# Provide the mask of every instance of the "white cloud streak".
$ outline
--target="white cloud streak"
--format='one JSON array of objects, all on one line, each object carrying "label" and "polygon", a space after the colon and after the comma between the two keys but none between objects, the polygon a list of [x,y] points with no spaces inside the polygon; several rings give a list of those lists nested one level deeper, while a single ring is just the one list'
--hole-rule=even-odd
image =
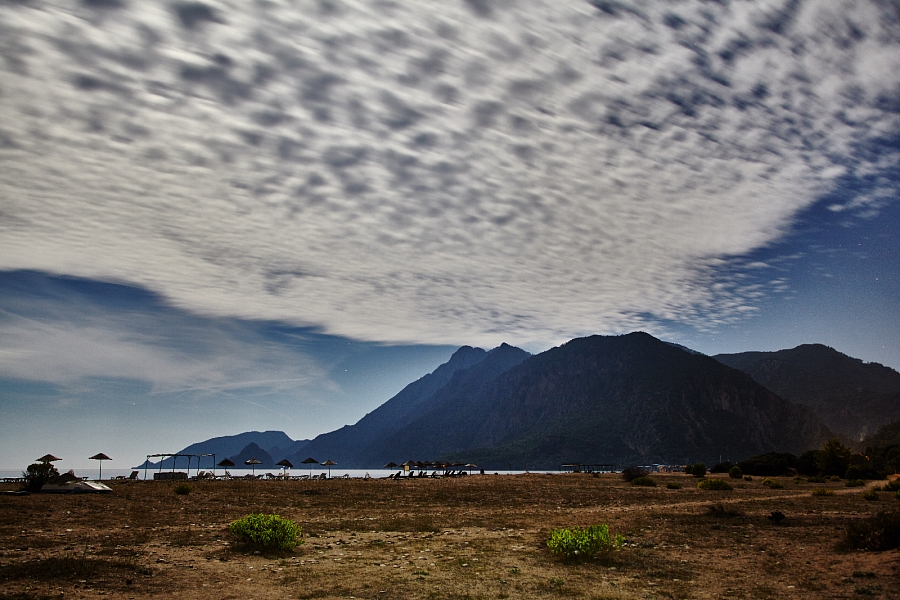
[{"label": "white cloud streak", "polygon": [[[195,312],[321,325],[328,333],[384,341],[549,344],[583,334],[630,330],[658,318],[693,324],[727,322],[752,311],[755,292],[716,275],[721,262],[772,242],[843,173],[876,171],[896,158],[862,156],[858,147],[898,130],[897,92],[900,87],[900,20],[885,4],[848,2],[640,4],[580,0],[512,3],[280,1],[171,4],[122,0],[120,9],[40,1],[0,6],[0,40],[4,62],[0,87],[0,269],[33,269],[142,285]],[[160,366],[181,381],[181,365]]]}]

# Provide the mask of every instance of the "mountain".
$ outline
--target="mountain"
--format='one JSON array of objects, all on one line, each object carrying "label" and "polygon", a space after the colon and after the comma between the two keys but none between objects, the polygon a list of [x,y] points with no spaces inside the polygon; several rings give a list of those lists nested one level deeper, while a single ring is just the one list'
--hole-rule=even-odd
[{"label": "mountain", "polygon": [[261,462],[255,468],[265,469],[268,468],[278,468],[274,460],[270,454],[261,448],[255,443],[251,442],[236,455],[229,457],[238,467],[245,466],[245,462],[250,459],[255,459]]},{"label": "mountain", "polygon": [[884,448],[895,445],[900,445],[900,421],[895,421],[881,427],[875,434],[866,437],[863,444],[865,447],[874,448],[880,447]]},{"label": "mountain", "polygon": [[300,451],[288,457],[295,464],[309,455],[321,461],[329,459],[346,468],[367,468],[378,467],[392,459],[381,461],[383,454],[375,455],[371,446],[380,446],[385,439],[391,439],[395,433],[416,419],[430,405],[433,396],[443,389],[455,379],[459,380],[459,374],[485,362],[483,369],[487,380],[530,356],[527,352],[504,344],[488,353],[482,349],[463,346],[454,353],[448,361],[433,372],[408,385],[395,396],[365,416],[356,423],[316,437]]},{"label": "mountain", "polygon": [[[193,444],[177,452],[177,454],[215,454],[216,461],[239,454],[249,444],[255,444],[269,453],[276,456],[276,460],[282,460],[288,453],[299,452],[307,444],[308,440],[294,441],[282,431],[268,431],[264,432],[252,431],[234,435],[217,437]],[[162,469],[171,469],[173,462],[172,457],[162,460]],[[187,458],[179,458],[176,464],[178,468],[187,468]],[[146,462],[148,468],[160,468],[159,462]],[[208,467],[206,461],[211,459],[205,459],[201,466]],[[196,459],[191,460],[192,467],[196,465]],[[145,468],[143,463],[136,468]]]},{"label": "mountain", "polygon": [[564,462],[601,463],[626,463],[717,461],[720,456],[735,459],[775,450],[798,453],[820,445],[831,434],[808,409],[783,400],[745,374],[700,354],[687,352],[642,332],[623,336],[579,338],[528,359],[498,375],[490,383],[444,390],[428,403],[429,410],[381,444],[381,452],[393,451],[393,460],[445,458],[477,462],[481,467],[556,468]]},{"label": "mountain", "polygon": [[745,372],[761,384],[786,399],[808,407],[832,430],[858,442],[892,421],[900,420],[900,373],[877,363],[867,363],[845,355],[827,346],[816,344],[807,344],[791,349],[772,352],[751,352],[718,355],[714,358],[722,363]]}]

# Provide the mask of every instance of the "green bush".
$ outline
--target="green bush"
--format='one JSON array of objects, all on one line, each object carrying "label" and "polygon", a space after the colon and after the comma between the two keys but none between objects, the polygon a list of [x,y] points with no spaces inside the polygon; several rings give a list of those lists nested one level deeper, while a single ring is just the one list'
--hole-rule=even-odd
[{"label": "green bush", "polygon": [[811,476],[807,478],[807,482],[812,483],[825,483],[826,479],[824,477],[820,476]]},{"label": "green bush", "polygon": [[838,549],[846,551],[855,550],[885,551],[900,547],[900,511],[881,512],[869,518],[856,520],[849,525],[844,538],[838,545]]},{"label": "green bush", "polygon": [[[682,485],[677,483],[671,482],[670,482],[666,484],[667,489],[673,489],[677,490],[678,489],[682,489]],[[900,494],[900,492],[897,493]]]},{"label": "green bush", "polygon": [[735,479],[743,479],[743,471],[739,466],[735,465],[729,469],[728,474],[730,478]]},{"label": "green bush", "polygon": [[866,500],[873,501],[878,500],[879,498],[877,490],[873,489],[869,489],[861,493],[862,498]]},{"label": "green bush", "polygon": [[704,463],[700,462],[699,463],[688,465],[684,468],[685,473],[693,475],[696,477],[703,477],[707,474],[707,469]]},{"label": "green bush", "polygon": [[725,491],[733,490],[733,488],[726,480],[711,478],[706,479],[701,479],[698,483],[697,487],[704,490]]},{"label": "green bush", "polygon": [[624,536],[617,534],[613,537],[610,532],[607,524],[602,524],[581,528],[552,530],[550,539],[546,543],[552,554],[560,555],[567,559],[574,558],[588,558],[596,556],[603,552],[608,552],[620,548],[625,540]]},{"label": "green bush", "polygon": [[181,483],[174,488],[174,492],[179,495],[186,495],[190,494],[193,490],[193,488],[190,484],[186,483]]},{"label": "green bush", "polygon": [[849,479],[845,482],[846,487],[861,487],[865,485],[865,481],[858,479]]},{"label": "green bush", "polygon": [[229,530],[237,539],[240,544],[260,550],[270,551],[277,550],[291,550],[303,542],[297,538],[301,535],[302,527],[289,520],[273,514],[252,514],[230,523]]},{"label": "green bush", "polygon": [[766,478],[762,480],[762,485],[769,487],[771,489],[783,489],[784,485],[780,481],[770,478]]},{"label": "green bush", "polygon": [[830,475],[832,476],[828,477],[828,481],[834,482],[838,482],[841,481],[841,477],[837,475]]},{"label": "green bush", "polygon": [[22,475],[24,480],[23,488],[30,492],[38,492],[45,483],[59,476],[58,470],[49,462],[30,464]]},{"label": "green bush", "polygon": [[657,485],[654,480],[646,476],[642,476],[631,480],[631,485],[642,486],[654,487]]},{"label": "green bush", "polygon": [[827,488],[818,487],[811,490],[811,495],[816,496],[835,496],[835,491]]}]

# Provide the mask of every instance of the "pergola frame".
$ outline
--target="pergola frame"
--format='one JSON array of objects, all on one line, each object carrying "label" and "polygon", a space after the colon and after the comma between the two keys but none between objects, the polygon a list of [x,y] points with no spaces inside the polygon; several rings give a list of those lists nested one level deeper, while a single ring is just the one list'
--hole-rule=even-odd
[{"label": "pergola frame", "polygon": [[147,474],[149,459],[155,457],[160,458],[158,472],[161,472],[162,468],[162,463],[166,458],[171,457],[173,458],[172,472],[175,471],[177,459],[179,457],[188,457],[188,463],[187,470],[189,475],[191,459],[195,457],[198,459],[197,466],[197,474],[199,477],[200,465],[200,457],[213,457],[213,473],[215,476],[216,460],[216,454],[203,454],[161,453],[159,454],[150,454],[146,456],[144,472],[144,479],[147,480]]}]

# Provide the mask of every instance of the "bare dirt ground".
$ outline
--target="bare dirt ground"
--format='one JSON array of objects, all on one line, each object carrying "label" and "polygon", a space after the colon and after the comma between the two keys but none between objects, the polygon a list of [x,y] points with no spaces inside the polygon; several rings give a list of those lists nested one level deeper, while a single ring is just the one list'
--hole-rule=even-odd
[{"label": "bare dirt ground", "polygon": [[[900,506],[892,494],[880,493],[878,502],[862,499],[859,488],[845,488],[842,481],[825,484],[837,494],[815,498],[810,492],[821,485],[780,478],[785,489],[771,490],[760,479],[733,482],[735,491],[697,490],[695,478],[681,474],[651,476],[661,485],[651,488],[630,486],[615,475],[562,474],[473,475],[453,479],[194,482],[190,495],[176,495],[170,482],[111,482],[113,494],[0,496],[0,598],[135,598],[162,597],[259,599],[278,598],[850,598],[867,597],[900,598],[900,551],[839,553],[833,548],[850,521]],[[231,544],[227,523],[253,512],[275,513],[303,524],[303,545],[282,555],[256,555]],[[603,559],[568,563],[552,556],[545,545],[551,529],[607,523],[613,532],[627,535],[626,547]],[[778,526],[766,518],[775,510],[787,517]],[[682,489],[667,489],[666,483],[679,483]],[[709,507],[719,504],[717,517]]]}]

